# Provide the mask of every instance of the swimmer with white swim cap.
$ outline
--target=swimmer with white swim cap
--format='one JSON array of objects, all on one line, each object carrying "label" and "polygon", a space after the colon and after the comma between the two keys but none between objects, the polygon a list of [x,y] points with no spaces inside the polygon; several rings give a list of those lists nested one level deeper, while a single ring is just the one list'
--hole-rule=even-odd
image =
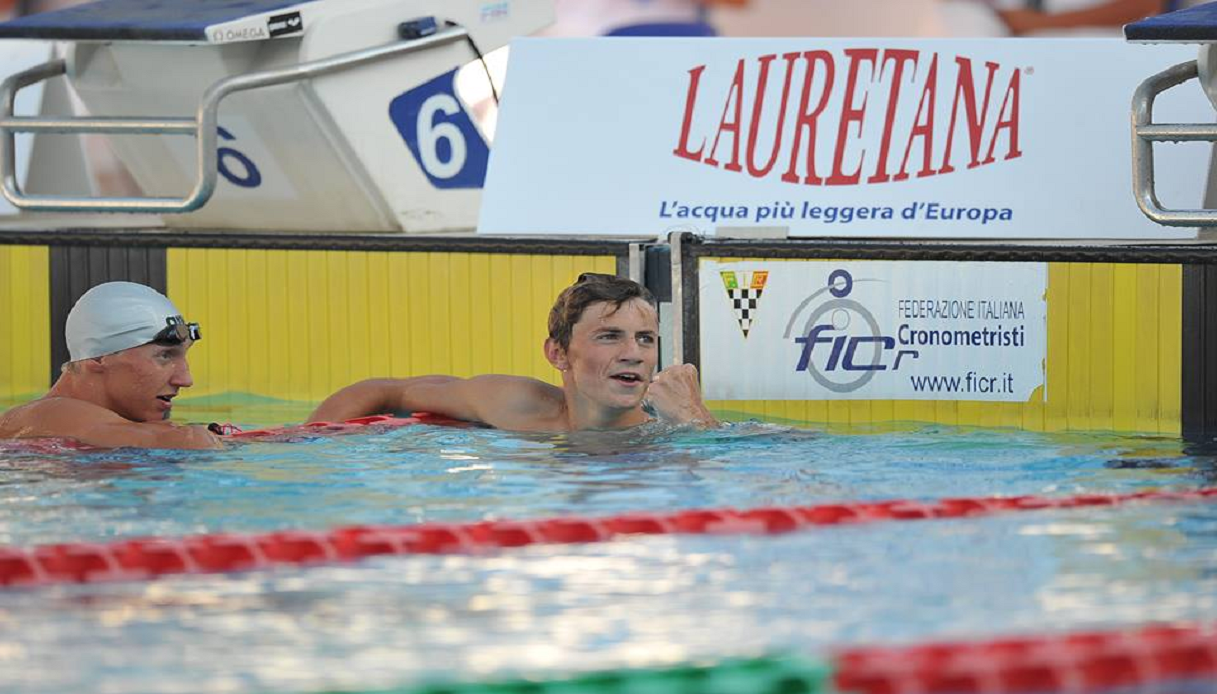
[{"label": "swimmer with white swim cap", "polygon": [[68,438],[92,446],[207,449],[220,447],[219,438],[202,426],[181,426],[167,422],[175,396],[193,384],[186,356],[190,347],[201,338],[198,324],[186,322],[169,299],[145,285],[127,282],[109,282],[94,287],[81,296],[68,315],[64,332],[71,360],[63,366],[60,377],[45,396],[0,415],[0,439],[29,438]]}]

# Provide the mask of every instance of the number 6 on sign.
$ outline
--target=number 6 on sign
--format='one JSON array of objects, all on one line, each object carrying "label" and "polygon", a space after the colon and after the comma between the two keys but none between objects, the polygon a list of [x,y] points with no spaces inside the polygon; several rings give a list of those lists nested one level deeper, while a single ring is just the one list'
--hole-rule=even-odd
[{"label": "number 6 on sign", "polygon": [[[258,168],[251,159],[241,152],[231,147],[219,147],[217,151],[218,156],[217,161],[218,172],[227,180],[235,185],[245,188],[258,188],[262,183],[262,176]],[[222,127],[216,127],[220,140],[231,141],[236,139],[229,131]],[[233,171],[230,161],[235,161],[238,165],[237,172]]]},{"label": "number 6 on sign", "polygon": [[481,188],[484,182],[488,158],[488,147],[455,94],[455,69],[398,96],[390,103],[389,116],[419,165],[432,184],[438,188]]}]

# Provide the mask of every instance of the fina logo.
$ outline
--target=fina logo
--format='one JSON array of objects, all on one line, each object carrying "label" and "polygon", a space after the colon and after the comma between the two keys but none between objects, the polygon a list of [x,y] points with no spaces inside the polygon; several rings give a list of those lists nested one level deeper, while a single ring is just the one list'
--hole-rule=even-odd
[{"label": "fina logo", "polygon": [[[785,329],[784,340],[795,334],[794,342],[802,347],[795,372],[807,371],[821,386],[838,393],[853,392],[867,384],[878,371],[898,370],[903,359],[919,357],[919,351],[910,349],[896,350],[897,342],[895,338],[883,334],[874,316],[862,303],[850,298],[855,280],[847,270],[837,269],[830,274],[825,288],[813,293],[796,307]],[[796,333],[795,326],[804,310],[818,300],[818,305],[812,310]],[[894,350],[896,354],[890,363],[883,357]],[[872,282],[877,280],[858,279],[859,282]],[[832,298],[823,297],[827,292]]]}]

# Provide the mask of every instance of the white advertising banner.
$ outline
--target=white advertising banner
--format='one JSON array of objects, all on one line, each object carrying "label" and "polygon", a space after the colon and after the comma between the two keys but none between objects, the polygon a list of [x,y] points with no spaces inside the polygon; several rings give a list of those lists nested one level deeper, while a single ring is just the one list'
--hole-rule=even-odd
[{"label": "white advertising banner", "polygon": [[[1130,45],[1116,39],[657,39],[602,38],[598,39],[523,39],[513,44],[504,100],[488,171],[479,225],[482,233],[657,234],[676,229],[712,234],[722,227],[785,227],[791,236],[985,238],[1179,238],[1195,236],[1192,230],[1160,227],[1142,216],[1131,193],[1130,99],[1139,81],[1172,65],[1196,58],[1194,46]],[[1191,144],[1157,147],[1158,189],[1166,206],[1194,209],[1202,200],[1210,148]],[[1177,122],[1213,122],[1213,109],[1198,86],[1170,91],[1158,99],[1157,112]]]},{"label": "white advertising banner", "polygon": [[1045,381],[1047,265],[1039,263],[985,263],[858,261],[723,262],[702,260],[699,271],[701,370],[706,398],[720,400],[954,400],[1026,402]]}]

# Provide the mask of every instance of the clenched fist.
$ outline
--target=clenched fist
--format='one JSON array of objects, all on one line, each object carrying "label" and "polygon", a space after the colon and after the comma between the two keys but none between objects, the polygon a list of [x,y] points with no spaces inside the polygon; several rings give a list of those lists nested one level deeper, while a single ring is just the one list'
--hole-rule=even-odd
[{"label": "clenched fist", "polygon": [[696,367],[688,364],[680,364],[665,369],[657,374],[648,387],[646,399],[661,418],[676,423],[695,423],[705,427],[719,426],[719,422],[708,410],[703,401]]}]

